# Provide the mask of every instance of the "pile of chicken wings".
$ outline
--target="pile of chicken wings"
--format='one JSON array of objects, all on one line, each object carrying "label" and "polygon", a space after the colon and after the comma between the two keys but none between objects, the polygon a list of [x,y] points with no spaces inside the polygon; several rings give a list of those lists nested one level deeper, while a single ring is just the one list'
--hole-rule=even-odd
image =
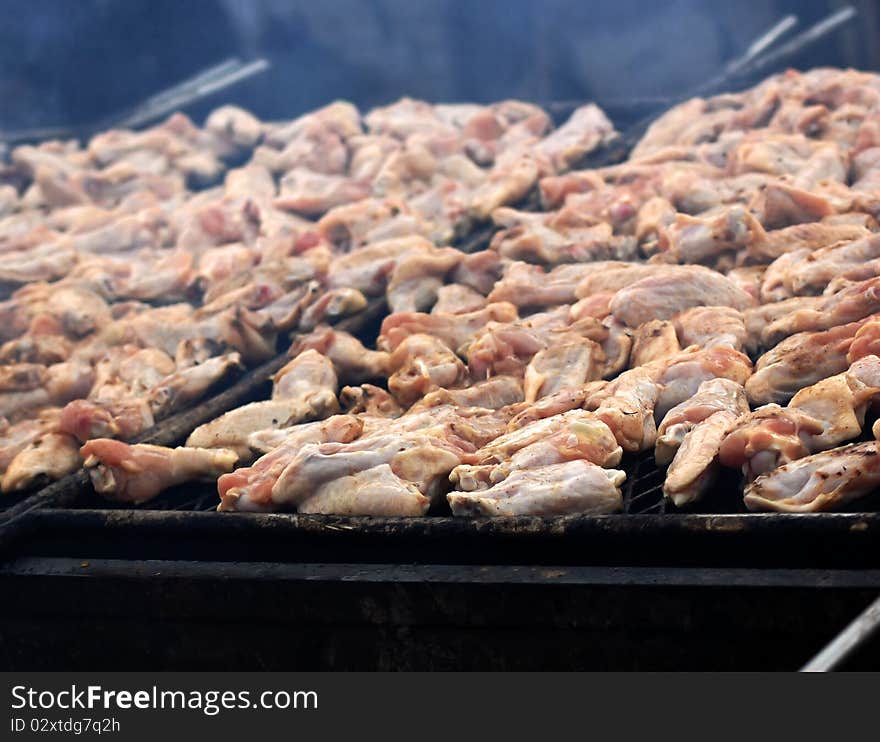
[{"label": "pile of chicken wings", "polygon": [[[613,125],[595,105],[583,106],[557,129],[543,110],[527,103],[433,105],[409,99],[364,113],[341,101],[290,122],[263,122],[235,107],[217,109],[200,129],[181,114],[145,131],[109,131],[86,143],[52,142],[13,149],[0,171],[0,281],[10,297],[0,305],[0,465],[3,492],[27,489],[85,466],[97,492],[137,504],[172,486],[196,480],[217,481],[221,511],[273,511],[374,516],[594,514],[620,511],[627,457],[650,451],[666,473],[663,493],[676,508],[697,504],[723,468],[741,472],[748,509],[800,512],[838,508],[880,485],[880,450],[867,421],[880,387],[880,77],[848,69],[779,74],[744,92],[688,101],[659,117],[623,163],[578,170],[585,158],[615,140]],[[128,442],[166,416],[193,405],[241,370],[280,353],[289,360],[275,376],[270,398],[245,404],[196,429],[178,449]],[[377,336],[360,338],[333,326],[379,301],[387,310]],[[468,253],[461,240],[489,224],[489,244]]]}]

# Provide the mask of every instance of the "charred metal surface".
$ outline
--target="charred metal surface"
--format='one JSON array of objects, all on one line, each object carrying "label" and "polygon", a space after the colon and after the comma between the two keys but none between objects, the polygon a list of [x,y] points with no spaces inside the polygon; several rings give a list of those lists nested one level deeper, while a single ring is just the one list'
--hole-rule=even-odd
[{"label": "charred metal surface", "polygon": [[506,565],[677,566],[777,568],[880,569],[880,554],[876,547],[880,533],[879,514],[628,515],[582,516],[553,519],[532,518],[462,519],[447,517],[423,518],[360,518],[288,514],[220,514],[209,512],[110,510],[47,510],[37,510],[27,517],[26,537],[7,545],[10,552],[19,555],[120,559],[189,559],[220,563],[239,561],[334,563],[410,563]]},{"label": "charred metal surface", "polygon": [[19,559],[0,568],[0,590],[17,597],[0,618],[0,658],[6,669],[58,669],[60,657],[65,669],[283,669],[287,670],[348,669],[795,669],[871,600],[876,590],[877,573],[727,570],[520,568],[336,564],[273,565],[260,563],[213,565],[160,561],[121,562],[67,559]]}]

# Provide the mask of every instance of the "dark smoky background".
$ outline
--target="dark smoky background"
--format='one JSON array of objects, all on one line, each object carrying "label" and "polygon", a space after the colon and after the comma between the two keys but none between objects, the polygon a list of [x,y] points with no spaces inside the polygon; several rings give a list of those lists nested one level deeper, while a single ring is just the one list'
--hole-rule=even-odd
[{"label": "dark smoky background", "polygon": [[[237,102],[265,118],[290,117],[340,97],[366,108],[408,95],[434,101],[489,101],[513,97],[541,103],[594,100],[607,106],[636,99],[661,100],[686,91],[712,75],[787,12],[798,13],[803,28],[845,4],[826,0],[750,2],[683,0],[470,0],[91,0],[0,0],[0,129],[80,125],[104,118],[229,56],[268,58],[272,69],[186,109],[197,118],[220,103]],[[855,2],[860,18],[792,61],[795,68],[829,65],[880,69],[880,13],[875,2]]]}]

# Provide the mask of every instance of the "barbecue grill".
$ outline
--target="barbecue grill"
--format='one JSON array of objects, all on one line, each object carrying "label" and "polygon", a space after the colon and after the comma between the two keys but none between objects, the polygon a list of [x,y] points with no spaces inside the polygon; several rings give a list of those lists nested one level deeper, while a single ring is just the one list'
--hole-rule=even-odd
[{"label": "barbecue grill", "polygon": [[[799,666],[872,599],[880,585],[880,561],[875,548],[880,522],[870,499],[861,501],[861,511],[805,515],[745,513],[739,475],[725,474],[697,511],[678,511],[662,498],[663,475],[650,453],[626,456],[623,514],[556,518],[454,518],[440,511],[423,518],[374,518],[281,514],[216,514],[217,496],[214,485],[183,485],[135,508],[97,497],[83,471],[6,506],[0,521],[0,539],[10,559],[0,570],[0,581],[16,599],[3,617],[4,656],[10,667],[34,667],[61,653],[76,667],[222,668],[230,664],[257,669],[470,668],[750,668],[791,669]],[[284,354],[253,371],[198,407],[163,421],[140,440],[170,445],[180,443],[194,427],[233,407],[265,395],[271,374],[287,360]],[[345,322],[365,339],[377,329],[370,313]],[[869,647],[856,656],[859,662],[873,663],[877,649]]]},{"label": "barbecue grill", "polygon": [[[742,505],[740,477],[727,472],[695,510],[678,511],[662,497],[663,474],[649,454],[625,457],[624,505],[622,514],[555,518],[455,518],[440,510],[422,518],[370,518],[285,514],[216,514],[216,487],[188,485],[175,488],[136,508],[98,498],[83,471],[38,491],[0,500],[0,585],[10,599],[0,621],[0,656],[8,669],[50,669],[63,657],[68,669],[535,669],[738,669],[793,669],[801,666],[877,595],[880,585],[880,517],[873,499],[862,500],[852,512],[795,515],[747,513]],[[188,411],[165,420],[137,440],[165,445],[179,444],[197,426],[245,402],[265,397],[270,377],[287,359],[283,353]],[[589,164],[620,160],[643,132],[649,118],[677,100],[619,101],[608,113],[627,133]],[[752,83],[779,57],[760,63],[761,44],[699,93]],[[345,323],[365,340],[374,340],[382,306],[375,305]],[[850,660],[850,667],[876,667],[880,645],[875,641]],[[485,226],[461,238],[460,247],[470,251],[487,240]],[[571,107],[558,103],[550,112],[564,119]]]}]

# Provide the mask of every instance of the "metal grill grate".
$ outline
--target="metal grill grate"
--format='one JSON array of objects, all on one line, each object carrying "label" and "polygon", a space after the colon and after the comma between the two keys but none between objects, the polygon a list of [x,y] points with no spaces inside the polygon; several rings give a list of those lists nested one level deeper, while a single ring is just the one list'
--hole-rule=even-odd
[{"label": "metal grill grate", "polygon": [[7,511],[33,494],[33,490],[26,490],[28,491],[17,493],[12,493],[0,495],[0,513]]},{"label": "metal grill grate", "polygon": [[662,488],[664,481],[664,472],[657,467],[652,451],[634,456],[631,462],[625,462],[623,466],[628,476],[623,488],[623,509],[625,513],[634,514],[665,514],[667,510]]}]

